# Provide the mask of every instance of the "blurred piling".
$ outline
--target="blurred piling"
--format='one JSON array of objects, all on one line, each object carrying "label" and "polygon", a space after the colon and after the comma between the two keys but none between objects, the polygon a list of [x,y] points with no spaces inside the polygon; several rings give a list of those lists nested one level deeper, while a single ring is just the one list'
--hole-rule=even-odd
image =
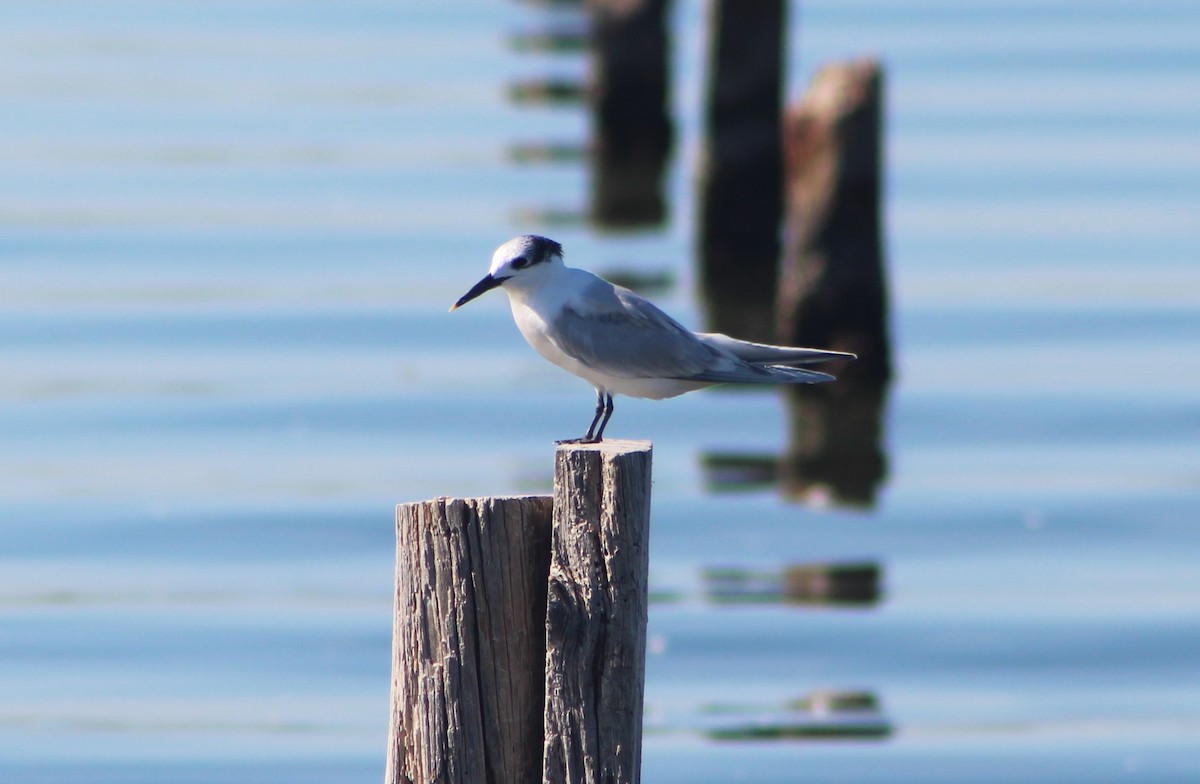
[{"label": "blurred piling", "polygon": [[397,507],[397,564],[390,715],[386,783],[540,781],[567,784],[601,781],[637,783],[640,767],[647,590],[651,448],[647,442],[607,441],[597,445],[563,445],[557,449],[555,496],[431,500]]},{"label": "blurred piling", "polygon": [[598,225],[611,228],[624,228],[662,224],[667,213],[663,182],[673,139],[673,129],[669,113],[669,44],[666,22],[669,0],[588,0],[586,7],[590,21],[590,90],[592,138],[591,143],[591,219]]},{"label": "blurred piling", "polygon": [[871,692],[852,690],[822,690],[776,705],[708,705],[705,712],[714,717],[713,725],[705,734],[715,741],[781,741],[788,742],[837,739],[850,740],[877,740],[889,737],[893,732],[893,727],[882,711],[879,699]]},{"label": "blurred piling", "polygon": [[704,146],[699,175],[699,251],[700,277],[707,306],[709,329],[746,339],[771,340],[778,261],[780,252],[779,228],[783,207],[783,178],[781,128],[787,4],[781,0],[757,0],[753,3],[713,0],[709,6],[709,73]]},{"label": "blurred piling", "polygon": [[713,603],[724,605],[777,603],[820,606],[875,606],[881,601],[882,566],[873,562],[851,562],[847,563],[822,563],[790,564],[781,569],[754,569],[732,566],[705,568],[701,574],[706,596]]},{"label": "blurred piling", "polygon": [[855,352],[859,359],[839,369],[839,378],[883,383],[892,376],[881,220],[883,156],[882,152],[883,80],[881,65],[871,59],[830,65],[818,72],[806,96],[787,112],[784,140],[786,154],[787,206],[784,251],[777,302],[776,337],[786,343]]},{"label": "blurred piling", "polygon": [[815,346],[857,353],[858,359],[837,367],[838,383],[787,390],[791,438],[781,466],[781,480],[786,495],[869,507],[888,470],[882,443],[888,386],[892,373],[882,221],[883,146],[883,73],[879,62],[864,60],[829,65],[817,73],[807,94],[786,113],[785,132],[787,213],[783,258],[777,302],[777,339],[785,344]]},{"label": "blurred piling", "polygon": [[633,229],[663,225],[669,211],[663,185],[675,134],[669,111],[670,51],[667,23],[670,0],[589,0],[585,2],[553,3],[579,9],[566,22],[560,17],[543,29],[511,36],[512,46],[517,50],[574,54],[585,50],[589,59],[588,79],[536,78],[523,80],[510,86],[509,95],[514,102],[529,105],[588,105],[591,136],[586,144],[543,141],[514,145],[511,157],[522,162],[559,162],[587,158],[590,170],[590,197],[586,214],[558,209],[522,210],[521,218],[555,225],[576,224],[585,219],[603,229]]}]

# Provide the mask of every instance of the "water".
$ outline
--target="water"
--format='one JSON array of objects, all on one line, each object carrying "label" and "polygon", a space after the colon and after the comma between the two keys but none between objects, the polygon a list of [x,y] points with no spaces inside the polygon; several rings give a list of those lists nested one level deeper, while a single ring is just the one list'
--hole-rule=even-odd
[{"label": "water", "polygon": [[[521,230],[551,233],[579,265],[675,276],[678,284],[655,299],[698,327],[689,259],[702,76],[703,6],[684,3],[675,11],[678,145],[669,185],[673,219],[660,231],[610,235],[577,223],[549,226],[527,216],[584,207],[588,175],[579,165],[515,166],[508,148],[525,142],[582,142],[587,120],[578,109],[513,107],[504,96],[517,78],[584,73],[578,57],[513,52],[506,36],[542,24],[544,11],[501,3],[46,2],[0,5],[0,473],[0,782],[377,782],[385,759],[394,503],[434,496],[544,491],[551,481],[552,439],[581,432],[592,410],[591,391],[528,351],[497,294],[449,316],[444,309],[482,274],[492,247]],[[805,2],[792,16],[790,93],[799,93],[817,63],[870,51],[884,57],[888,70],[888,248],[899,370],[885,422],[888,474],[874,509],[815,508],[788,503],[770,485],[726,493],[708,482],[706,454],[778,455],[786,446],[786,411],[778,396],[711,391],[661,403],[621,400],[610,433],[656,443],[645,781],[1193,782],[1200,774],[1200,582],[1194,566],[1200,506],[1200,277],[1199,10],[1190,2],[860,3]],[[731,567],[768,575],[810,563],[869,563],[879,568],[879,601],[835,607],[776,602],[713,603],[705,570]],[[858,720],[880,731],[830,741],[803,732]],[[825,693],[847,695],[859,713],[819,711]]]}]

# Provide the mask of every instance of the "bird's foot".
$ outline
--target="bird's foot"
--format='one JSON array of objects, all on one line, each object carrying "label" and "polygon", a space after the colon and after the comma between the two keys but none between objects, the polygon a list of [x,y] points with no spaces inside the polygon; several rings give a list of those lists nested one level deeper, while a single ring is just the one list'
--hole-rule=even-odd
[{"label": "bird's foot", "polygon": [[602,439],[594,436],[585,436],[580,438],[557,440],[555,443],[559,445],[586,444],[593,444],[600,443]]}]

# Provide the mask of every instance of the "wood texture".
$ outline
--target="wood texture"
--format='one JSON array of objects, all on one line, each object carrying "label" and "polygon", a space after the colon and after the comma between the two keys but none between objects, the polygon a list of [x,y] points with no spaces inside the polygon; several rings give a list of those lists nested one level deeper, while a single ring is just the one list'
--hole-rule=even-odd
[{"label": "wood texture", "polygon": [[556,456],[554,523],[546,617],[545,724],[543,782],[549,784],[637,784],[640,774],[646,628],[651,447],[648,442],[607,441],[597,445],[561,445]]},{"label": "wood texture", "polygon": [[545,643],[545,611],[552,499],[545,497],[442,499],[400,505],[397,509],[397,562],[392,694],[386,777],[388,784],[537,782],[542,732]]}]

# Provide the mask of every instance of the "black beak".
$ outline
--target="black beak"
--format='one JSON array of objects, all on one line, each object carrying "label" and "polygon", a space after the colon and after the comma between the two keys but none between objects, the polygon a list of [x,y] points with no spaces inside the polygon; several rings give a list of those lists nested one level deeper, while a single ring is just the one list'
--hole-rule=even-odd
[{"label": "black beak", "polygon": [[483,278],[477,283],[448,310],[452,311],[492,289],[500,285],[507,278],[497,278],[489,274]]}]

